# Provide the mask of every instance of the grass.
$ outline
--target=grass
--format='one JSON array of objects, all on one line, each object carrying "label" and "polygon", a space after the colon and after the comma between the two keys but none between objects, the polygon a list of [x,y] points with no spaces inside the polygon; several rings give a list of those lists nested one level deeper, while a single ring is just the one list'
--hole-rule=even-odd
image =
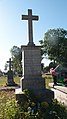
[{"label": "grass", "polygon": [[14,90],[8,90],[10,91],[7,90],[5,91],[0,91],[0,98],[2,98],[2,96],[7,100],[10,96],[10,99],[15,98],[15,94]]},{"label": "grass", "polygon": [[[45,84],[46,88],[50,89],[49,84],[50,83],[52,83],[53,82],[52,75],[47,75],[45,74],[42,76],[45,80]],[[0,79],[0,87],[3,86],[5,86],[7,82],[7,76],[1,76]],[[22,78],[17,76],[13,78],[15,79],[14,80],[16,84],[20,84],[20,79]]]},{"label": "grass", "polygon": [[[0,79],[0,87],[3,86],[5,86],[7,82],[7,76],[1,76]],[[16,84],[19,84],[20,82],[20,77],[16,76],[18,77],[14,77],[14,80]]]},{"label": "grass", "polygon": [[7,77],[5,76],[1,76],[0,79],[0,86],[5,86],[7,82]]},{"label": "grass", "polygon": [[28,109],[28,107],[30,104],[33,110],[35,106],[36,108],[36,103],[31,101],[29,96],[28,99],[29,97],[28,101],[26,101],[24,105],[23,104],[21,108],[20,105],[17,104],[15,97],[14,91],[0,91],[0,119],[67,119],[67,109],[63,106],[65,105],[61,105],[56,101],[58,100],[53,100],[53,102],[51,103],[44,102],[46,101],[40,103],[40,107],[34,112],[34,114],[29,112]]},{"label": "grass", "polygon": [[20,81],[21,77],[16,76],[15,78],[14,76],[14,80],[16,84],[20,84]]},{"label": "grass", "polygon": [[45,80],[45,85],[47,89],[50,89],[49,84],[50,83],[54,82],[53,81],[52,75],[47,75],[45,74],[42,76]]},{"label": "grass", "polygon": [[[17,104],[14,90],[7,90],[5,91],[0,91],[0,119],[24,119],[22,118],[27,119],[39,119],[37,118],[42,119],[47,119],[45,118],[50,119],[48,118],[53,119],[66,119],[67,115],[67,111],[65,107],[64,106],[59,104],[55,99],[52,103],[53,104],[48,104],[47,102],[43,102],[40,104],[40,108],[36,110],[36,111],[33,115],[33,117],[30,113],[29,111],[28,113],[28,108],[27,106],[34,104],[35,104],[35,105],[32,106],[32,110],[34,106],[35,108],[36,106],[36,104],[35,102],[31,102],[29,95],[27,97],[29,98],[27,103],[27,100],[26,103],[21,107]],[[43,75],[43,79],[44,78],[46,83],[46,87],[49,88],[49,86],[48,86],[50,82],[53,82],[52,76],[50,75]],[[6,85],[7,79],[7,77],[0,77],[0,86],[2,86]],[[18,84],[19,84],[20,78],[21,77],[14,77],[14,81]],[[33,99],[33,96],[32,97]]]}]

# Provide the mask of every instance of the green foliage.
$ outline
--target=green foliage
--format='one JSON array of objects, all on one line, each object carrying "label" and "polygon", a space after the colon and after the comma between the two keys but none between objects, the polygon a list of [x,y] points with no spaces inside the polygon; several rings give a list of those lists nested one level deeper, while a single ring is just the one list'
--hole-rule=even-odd
[{"label": "green foliage", "polygon": [[57,28],[59,29],[51,29],[46,32],[44,37],[44,41],[41,40],[40,42],[42,49],[42,54],[46,55],[47,57],[48,55],[48,59],[53,60],[55,63],[55,61],[61,64],[66,65],[67,63],[66,58],[67,60],[67,31],[61,28]]},{"label": "green foliage", "polygon": [[58,64],[53,62],[50,62],[49,66],[49,70],[51,68],[55,68]]},{"label": "green foliage", "polygon": [[20,84],[20,77],[18,76],[14,76],[14,81],[16,84]]},{"label": "green foliage", "polygon": [[44,78],[45,82],[45,87],[48,89],[50,89],[49,83],[53,83],[53,78],[51,74],[43,74],[42,77]]},{"label": "green foliage", "polygon": [[25,89],[24,92],[28,99],[29,104],[31,101],[34,102],[32,101],[37,102],[38,101],[38,97],[35,95],[35,91],[27,89]]},{"label": "green foliage", "polygon": [[49,104],[48,103],[44,101],[45,102],[41,102],[41,110],[44,111],[49,107]]},{"label": "green foliage", "polygon": [[[49,104],[46,102],[45,101],[40,103],[39,102],[35,102],[37,103],[27,100],[29,101],[26,101],[24,105],[20,106],[17,102],[15,98],[15,96],[14,91],[0,91],[0,119],[67,119],[67,109],[63,104],[59,104],[57,100],[53,100],[51,104],[50,102]],[[26,91],[26,95],[29,95],[29,91],[27,89]],[[28,107],[31,107],[31,110],[28,110]],[[36,108],[36,112],[35,110]]]},{"label": "green foliage", "polygon": [[5,76],[1,76],[0,79],[0,86],[5,86],[7,82],[7,77]]},{"label": "green foliage", "polygon": [[[21,106],[18,104],[15,98],[15,94],[14,91],[0,91],[0,119],[6,119],[4,118],[9,119],[67,119],[67,108],[62,104],[58,103],[58,101],[57,100],[53,100],[52,103],[44,102],[46,101],[39,103],[41,102],[37,102],[37,98],[34,94],[34,92],[27,89],[23,91],[25,92],[23,93],[27,96],[27,100],[23,102],[25,103]],[[51,75],[46,75],[42,77],[45,77],[48,82],[49,78],[50,80],[52,79]],[[32,110],[28,110],[29,106],[31,109]],[[34,99],[35,96],[35,101]]]},{"label": "green foliage", "polygon": [[17,47],[18,46],[13,46],[10,51],[11,53],[12,58],[13,62],[13,67],[14,71],[18,73],[21,72],[21,48]]},{"label": "green foliage", "polygon": [[[1,76],[0,79],[0,86],[6,86],[7,80],[7,76]],[[20,77],[16,76],[14,76],[14,80],[16,84],[19,84],[20,82]]]},{"label": "green foliage", "polygon": [[52,118],[54,119],[55,116],[56,118],[56,116],[60,119],[66,119],[67,117],[67,108],[64,108],[66,107],[62,104],[58,103],[58,102],[55,98],[55,101],[54,99],[51,105],[50,103],[49,111],[50,109],[50,114],[49,112],[50,117],[54,117]]},{"label": "green foliage", "polygon": [[[0,95],[1,97],[0,97],[0,119],[5,119],[6,118],[6,119],[13,119],[14,118],[17,110],[17,102],[16,102],[15,97],[13,97],[13,92],[12,92],[11,97],[8,97],[8,94],[10,94],[10,91],[8,91],[8,93],[6,93],[6,91],[3,92],[4,91],[0,92]],[[5,94],[2,96],[3,93]],[[8,97],[8,98],[7,97]]]}]

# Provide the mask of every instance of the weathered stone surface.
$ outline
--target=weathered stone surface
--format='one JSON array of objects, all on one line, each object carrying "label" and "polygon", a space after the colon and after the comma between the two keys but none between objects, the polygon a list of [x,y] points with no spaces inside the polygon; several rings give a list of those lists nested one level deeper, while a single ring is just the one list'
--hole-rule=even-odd
[{"label": "weathered stone surface", "polygon": [[14,84],[13,74],[13,70],[12,72],[11,70],[7,72],[7,85],[14,85],[15,83]]},{"label": "weathered stone surface", "polygon": [[29,47],[31,46],[22,46],[22,61],[23,73],[23,77],[28,80],[29,79],[36,79],[40,77],[41,75],[41,48],[37,46],[33,47],[35,46]]},{"label": "weathered stone surface", "polygon": [[44,89],[45,87],[45,83],[44,79],[41,78],[40,80],[37,76],[37,79],[31,79],[29,80],[25,79],[21,79],[20,82],[21,90],[28,89],[34,89],[32,90],[37,89],[35,90],[40,89]]},{"label": "weathered stone surface", "polygon": [[54,94],[53,91],[45,89],[45,81],[46,80],[42,79],[41,72],[41,47],[39,46],[35,46],[33,42],[33,33],[32,20],[38,20],[38,16],[34,17],[36,16],[32,16],[32,10],[28,10],[28,16],[26,15],[22,15],[22,20],[28,20],[28,25],[29,37],[29,41],[27,46],[21,46],[22,52],[22,61],[23,77],[22,76],[20,83],[21,89],[22,90],[18,89],[15,91],[16,95],[17,98],[20,99],[18,98],[20,94],[21,98],[23,97],[21,93],[24,89],[29,89],[33,91],[38,98],[39,101],[43,101],[52,102],[50,101],[54,98]]},{"label": "weathered stone surface", "polygon": [[62,103],[66,106],[67,106],[67,87],[61,86],[53,86],[53,83],[50,83],[49,86],[50,86],[52,91],[54,91],[54,98],[58,100],[58,101]]},{"label": "weathered stone surface", "polygon": [[7,73],[7,86],[16,86],[18,85],[14,82],[13,75],[12,66],[13,60],[12,62],[10,57],[8,62],[7,60],[7,63],[9,63],[9,69]]},{"label": "weathered stone surface", "polygon": [[[37,88],[33,89],[31,87],[32,94],[37,98],[38,102],[46,101],[46,102],[50,103],[54,97],[54,92],[50,90],[44,88],[40,89],[35,89]],[[15,90],[16,98],[19,102],[22,102],[23,97],[24,99],[24,94],[22,90],[21,89],[20,87],[19,89],[17,89]]]},{"label": "weathered stone surface", "polygon": [[0,86],[0,91],[6,91],[9,90],[7,91],[12,90],[16,91],[14,90],[19,88],[19,86],[2,86],[1,88]]},{"label": "weathered stone surface", "polygon": [[27,80],[35,80],[36,78],[36,80],[40,78],[41,78],[41,51],[40,47],[37,46],[33,47],[27,46],[23,46],[22,49],[22,62],[23,74],[22,74],[24,79]]},{"label": "weathered stone surface", "polygon": [[[43,101],[52,102],[50,101],[54,98],[54,94],[53,91],[46,89],[45,88],[45,79],[42,78],[41,73],[41,50],[40,46],[31,46],[33,47],[27,46],[22,46],[22,63],[23,69],[22,67],[23,71],[23,76],[20,81],[20,83],[21,91],[19,90],[18,90],[15,92],[16,94],[17,99],[20,99],[18,98],[19,94],[18,96],[19,91],[20,91],[20,94],[21,94],[21,93],[23,90],[28,89],[32,90],[38,98],[39,101]],[[21,96],[22,99],[22,96],[20,95],[20,96]]]},{"label": "weathered stone surface", "polygon": [[28,9],[28,15],[22,15],[22,20],[28,20],[28,30],[29,40],[28,45],[30,46],[34,46],[33,37],[33,26],[32,21],[34,20],[38,20],[39,19],[38,16],[36,16],[32,15],[32,9]]},{"label": "weathered stone surface", "polygon": [[11,69],[13,61],[12,62],[10,57],[9,59],[10,60],[6,62],[9,63],[9,71],[11,71]]}]

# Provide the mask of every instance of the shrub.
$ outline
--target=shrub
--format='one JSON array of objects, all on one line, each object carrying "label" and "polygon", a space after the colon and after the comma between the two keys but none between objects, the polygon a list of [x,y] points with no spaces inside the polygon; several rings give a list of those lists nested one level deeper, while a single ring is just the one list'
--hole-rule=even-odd
[{"label": "shrub", "polygon": [[[25,102],[24,105],[20,106],[17,102],[15,98],[15,95],[13,91],[7,91],[9,92],[4,91],[2,92],[0,92],[1,96],[0,97],[0,119],[67,119],[67,109],[63,104],[59,104],[57,100],[53,100],[51,104],[50,102],[49,104],[46,102],[45,101],[40,103],[36,101],[37,102],[32,102],[34,101],[30,100],[30,97],[29,98],[28,96],[28,101]],[[29,96],[30,96],[28,91],[29,90],[25,90],[28,92],[26,94]],[[28,110],[30,106],[31,110]],[[33,93],[32,94],[33,96]]]}]

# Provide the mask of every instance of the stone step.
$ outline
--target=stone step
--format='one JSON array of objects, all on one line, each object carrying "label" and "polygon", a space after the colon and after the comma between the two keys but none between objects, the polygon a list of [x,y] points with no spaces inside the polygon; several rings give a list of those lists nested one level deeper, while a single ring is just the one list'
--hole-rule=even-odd
[{"label": "stone step", "polygon": [[55,85],[55,87],[53,83],[49,83],[49,87],[50,86],[52,91],[54,91],[54,99],[56,99],[60,102],[64,104],[66,107],[67,105],[67,87]]},{"label": "stone step", "polygon": [[19,84],[18,86],[4,86],[0,87],[0,91],[9,90],[14,90],[19,88]]},{"label": "stone step", "polygon": [[[50,103],[54,97],[54,92],[48,89],[46,89],[44,88],[44,89],[35,89],[35,90],[31,90],[34,97],[35,96],[38,99],[39,102],[46,101]],[[22,102],[23,96],[24,96],[24,92],[21,90],[21,88],[15,89],[16,98],[18,101],[20,100]],[[49,98],[50,97],[50,98]],[[21,100],[20,99],[21,99]]]}]

